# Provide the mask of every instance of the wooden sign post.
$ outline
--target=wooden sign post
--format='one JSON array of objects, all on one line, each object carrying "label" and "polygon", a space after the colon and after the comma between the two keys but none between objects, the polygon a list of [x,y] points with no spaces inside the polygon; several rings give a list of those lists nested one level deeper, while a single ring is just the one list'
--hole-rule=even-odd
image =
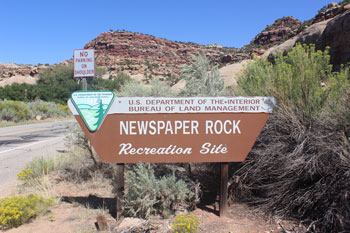
[{"label": "wooden sign post", "polygon": [[[97,153],[102,162],[117,163],[181,163],[206,162],[221,163],[220,216],[225,216],[227,206],[228,162],[239,162],[244,161],[272,111],[275,104],[275,99],[271,97],[236,97],[232,98],[220,97],[157,98],[149,97],[128,97],[114,98],[111,93],[91,92],[74,92],[68,104],[76,119]],[[118,192],[122,193],[122,180],[118,182]],[[95,116],[99,116],[99,119],[87,119]],[[119,177],[123,177],[120,170]]]},{"label": "wooden sign post", "polygon": [[117,164],[116,184],[117,191],[116,196],[116,218],[117,222],[121,217],[122,211],[122,201],[124,193],[124,168],[125,168],[124,164]]},{"label": "wooden sign post", "polygon": [[227,204],[228,190],[228,163],[221,163],[221,167],[220,171],[221,175],[220,190],[220,196],[219,213],[220,217],[223,217],[227,215],[227,208],[228,202]]}]

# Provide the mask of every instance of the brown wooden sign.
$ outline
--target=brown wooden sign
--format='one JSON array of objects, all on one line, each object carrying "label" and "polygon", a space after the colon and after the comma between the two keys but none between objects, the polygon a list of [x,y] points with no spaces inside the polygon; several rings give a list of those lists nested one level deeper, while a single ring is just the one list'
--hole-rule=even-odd
[{"label": "brown wooden sign", "polygon": [[127,98],[115,98],[98,130],[91,133],[73,103],[69,100],[69,106],[78,122],[100,158],[103,162],[120,163],[135,163],[140,162],[159,163],[182,162],[235,162],[244,161],[265,124],[275,104],[275,99],[268,97],[243,97],[227,98],[223,97],[189,98],[147,98],[143,97]]}]

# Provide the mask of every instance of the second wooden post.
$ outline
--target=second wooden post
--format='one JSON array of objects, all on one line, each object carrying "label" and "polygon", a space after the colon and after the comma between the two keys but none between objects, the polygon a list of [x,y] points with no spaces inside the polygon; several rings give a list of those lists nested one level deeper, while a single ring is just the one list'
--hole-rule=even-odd
[{"label": "second wooden post", "polygon": [[117,164],[116,184],[117,187],[116,188],[117,193],[116,194],[116,219],[117,221],[121,218],[122,214],[122,201],[124,193],[124,169],[125,165],[123,164]]},{"label": "second wooden post", "polygon": [[219,213],[220,217],[228,216],[227,215],[227,210],[228,202],[227,204],[228,190],[228,163],[221,163],[221,175],[220,192],[220,196]]}]

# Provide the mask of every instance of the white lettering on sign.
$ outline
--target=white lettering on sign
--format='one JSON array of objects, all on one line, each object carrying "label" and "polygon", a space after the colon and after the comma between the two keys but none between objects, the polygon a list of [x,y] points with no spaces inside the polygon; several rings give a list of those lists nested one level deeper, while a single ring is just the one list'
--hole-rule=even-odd
[{"label": "white lettering on sign", "polygon": [[167,135],[171,135],[180,133],[185,134],[199,134],[198,129],[199,124],[198,121],[192,120],[193,121],[188,120],[180,121],[181,120],[169,121],[155,121],[120,121],[120,135],[158,135],[162,134]]},{"label": "white lettering on sign", "polygon": [[237,134],[235,133],[241,134],[239,127],[240,120],[236,121],[236,120],[231,121],[227,120],[223,122],[219,120],[215,121],[215,122],[208,120],[206,122],[206,134]]},{"label": "white lettering on sign", "polygon": [[[156,148],[146,147],[139,147],[137,148],[133,147],[132,143],[121,143],[120,146],[119,155],[187,155],[192,154],[193,150],[192,148],[188,147],[187,148],[177,147],[176,145],[172,145],[172,144],[167,147],[160,147]],[[209,154],[213,155],[216,154],[224,154],[228,153],[227,146],[222,144],[216,145],[208,142],[203,144],[199,153],[204,155]]]},{"label": "white lettering on sign", "polygon": [[134,148],[132,144],[130,143],[122,143],[121,142],[120,147],[119,155],[129,155],[127,154],[134,155],[140,155],[144,154],[147,155],[151,154],[152,155],[159,154],[163,154],[167,155],[169,154],[173,155],[178,154],[191,154],[192,152],[192,148],[184,148],[178,147],[175,145],[170,145],[167,147],[152,148],[148,147],[144,147]]},{"label": "white lettering on sign", "polygon": [[[199,122],[195,120],[187,120],[179,121],[181,120],[169,121],[120,121],[120,135],[175,135],[180,134],[188,135],[199,134]],[[231,120],[221,121],[222,120],[213,121],[207,120],[205,124],[205,134],[241,134],[241,131],[239,127],[240,120],[236,121],[236,120],[229,121]]]},{"label": "white lettering on sign", "polygon": [[74,77],[92,77],[95,75],[94,60],[94,50],[92,49],[88,49],[84,50],[74,50],[73,58],[74,68]]},{"label": "white lettering on sign", "polygon": [[202,149],[200,151],[201,154],[226,154],[228,152],[227,147],[222,144],[217,145],[213,145],[210,143],[205,143],[202,145]]}]

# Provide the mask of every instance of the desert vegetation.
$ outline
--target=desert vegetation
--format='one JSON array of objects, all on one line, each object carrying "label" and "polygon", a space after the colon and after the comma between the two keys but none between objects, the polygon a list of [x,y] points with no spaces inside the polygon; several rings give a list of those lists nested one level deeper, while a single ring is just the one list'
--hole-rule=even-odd
[{"label": "desert vegetation", "polygon": [[[81,90],[81,84],[78,80],[74,80],[72,66],[58,65],[43,70],[39,73],[39,77],[37,83],[32,85],[24,83],[25,84],[19,84],[15,83],[4,87],[0,87],[0,121],[3,121],[2,125],[7,126],[9,122],[17,123],[36,119],[38,116],[41,119],[66,117],[71,115],[67,105],[67,101],[73,91]],[[102,75],[107,71],[102,68],[96,68],[96,78],[91,78],[87,80],[89,89],[96,90],[120,90],[123,85],[130,82],[131,78],[127,75],[123,73],[119,73],[115,76],[111,76],[107,79],[102,79]]]},{"label": "desert vegetation", "polygon": [[[80,128],[76,124],[72,130],[72,134],[67,136],[66,140],[69,151],[45,158],[37,157],[27,164],[26,168],[16,175],[19,182],[16,195],[8,198],[0,199],[0,229],[8,229],[19,226],[42,215],[46,215],[46,218],[55,218],[49,209],[61,202],[74,202],[74,197],[69,197],[58,192],[56,185],[63,182],[76,186],[80,189],[95,190],[101,190],[105,193],[113,194],[116,176],[116,164],[105,164],[100,161],[86,139]],[[125,175],[125,196],[123,200],[123,216],[128,216],[148,219],[155,215],[159,215],[168,218],[181,211],[193,208],[199,199],[199,186],[189,179],[182,179],[182,174],[176,171],[182,166],[178,165],[160,165],[139,163],[127,165]],[[175,221],[174,232],[183,232],[178,229],[188,229],[184,232],[195,232],[198,227],[198,220],[193,216],[185,215]],[[100,209],[99,214],[103,213],[105,216],[113,214],[113,206],[107,203],[97,204],[93,202],[85,202],[85,208],[90,209],[91,207]],[[141,228],[147,231],[147,227],[155,228],[146,225]]]},{"label": "desert vegetation", "polygon": [[[189,174],[186,171],[185,164],[167,164],[163,165],[151,164],[140,164],[127,164],[125,174],[125,195],[123,201],[123,215],[126,216],[148,218],[155,215],[159,215],[163,217],[170,217],[175,215],[180,211],[184,211],[193,209],[200,199],[201,190],[198,181],[189,178]],[[67,137],[67,142],[70,149],[68,152],[49,158],[38,157],[31,162],[17,175],[20,182],[19,191],[20,195],[27,194],[39,195],[44,198],[67,201],[67,198],[60,197],[55,191],[55,188],[50,177],[55,176],[61,182],[70,182],[79,185],[90,183],[96,184],[98,182],[104,186],[109,187],[111,194],[116,178],[116,166],[112,164],[103,164],[99,159],[80,128],[77,125],[72,128],[72,134]],[[117,93],[118,96],[177,96],[166,83],[156,80],[152,80],[152,85],[146,86],[133,82],[126,82]],[[174,222],[173,227],[173,232],[197,232],[199,222],[194,215],[181,214]],[[200,62],[198,68],[203,75],[208,68],[208,62],[203,66]],[[2,224],[6,229],[14,226]],[[18,102],[24,106],[32,103]],[[196,80],[201,81],[201,77],[199,75]],[[24,220],[17,225],[24,224]],[[221,77],[216,76],[217,80]],[[205,76],[202,78],[209,78]]]},{"label": "desert vegetation", "polygon": [[[0,87],[0,100],[12,100],[28,102],[36,100],[40,100],[48,102],[53,102],[61,104],[66,104],[72,92],[82,89],[82,85],[78,79],[74,79],[73,74],[73,65],[56,65],[49,68],[41,70],[36,84],[19,84],[15,83],[4,87]],[[103,79],[102,75],[106,73],[106,69],[102,68],[96,68],[96,78],[91,78],[87,79],[89,89],[94,90],[118,90],[126,83],[130,81],[130,77],[123,73],[119,73],[115,76],[111,76],[107,79]]]},{"label": "desert vegetation", "polygon": [[0,199],[0,224],[7,228],[17,227],[18,226],[25,223],[31,219],[41,214],[47,213],[49,208],[53,205],[53,199],[46,199],[41,196],[30,194],[26,196],[17,196]]},{"label": "desert vegetation", "polygon": [[206,57],[206,56],[202,54],[198,56],[192,56],[193,62],[189,65],[183,65],[180,74],[180,78],[186,80],[186,85],[184,89],[179,95],[186,96],[221,96],[224,89],[224,80],[220,77],[217,66],[212,65]]},{"label": "desert vegetation", "polygon": [[[339,72],[333,72],[328,51],[316,51],[313,45],[298,45],[286,55],[279,54],[272,63],[265,58],[257,58],[246,66],[235,89],[224,89],[223,82],[215,67],[206,60],[205,56],[193,57],[193,63],[182,67],[180,76],[187,81],[184,90],[177,94],[171,91],[170,86],[158,80],[152,80],[152,85],[145,86],[129,80],[116,87],[118,96],[209,96],[232,95],[255,96],[274,96],[277,100],[278,104],[245,162],[231,166],[229,193],[231,201],[248,203],[252,207],[263,211],[268,215],[291,219],[302,224],[308,232],[343,232],[350,229],[348,201],[350,153],[350,96],[349,67],[344,65]],[[123,216],[149,219],[155,215],[173,218],[170,230],[174,232],[197,232],[200,223],[196,217],[185,211],[190,211],[202,200],[213,194],[216,199],[218,185],[214,178],[219,178],[219,170],[215,164],[193,164],[189,167],[185,164],[139,164],[125,165],[125,195],[123,201]],[[116,165],[110,164],[102,164],[80,128],[75,127],[68,139],[71,150],[57,157],[33,160],[17,177],[22,182],[21,189],[25,194],[29,190],[43,190],[45,195],[34,193],[47,198],[58,197],[50,190],[54,187],[48,184],[49,177],[55,175],[59,182],[71,182],[77,185],[89,184],[108,187],[108,192],[115,194]],[[68,201],[67,197],[61,197],[62,201]],[[151,229],[144,225],[142,230]],[[42,189],[32,188],[39,185]]]},{"label": "desert vegetation", "polygon": [[67,106],[68,105],[57,104],[53,102],[46,102],[39,100],[31,102],[14,101],[11,100],[7,101],[0,101],[0,121],[7,122],[13,122],[17,123],[35,119],[39,117],[40,119],[55,118],[59,118],[66,117],[71,115],[70,111]]},{"label": "desert vegetation", "polygon": [[349,178],[350,132],[350,98],[349,67],[343,67],[340,72],[332,72],[332,66],[329,62],[328,50],[323,51],[315,51],[314,46],[303,46],[299,44],[285,56],[279,55],[273,64],[262,58],[257,59],[253,62],[249,63],[238,83],[240,93],[249,96],[259,95],[276,96],[278,105],[268,122],[247,159],[233,175],[233,183],[230,190],[233,199],[246,202],[268,213],[299,220],[306,226],[309,232],[341,232],[349,230],[350,226],[349,217],[350,211],[348,207]]}]

